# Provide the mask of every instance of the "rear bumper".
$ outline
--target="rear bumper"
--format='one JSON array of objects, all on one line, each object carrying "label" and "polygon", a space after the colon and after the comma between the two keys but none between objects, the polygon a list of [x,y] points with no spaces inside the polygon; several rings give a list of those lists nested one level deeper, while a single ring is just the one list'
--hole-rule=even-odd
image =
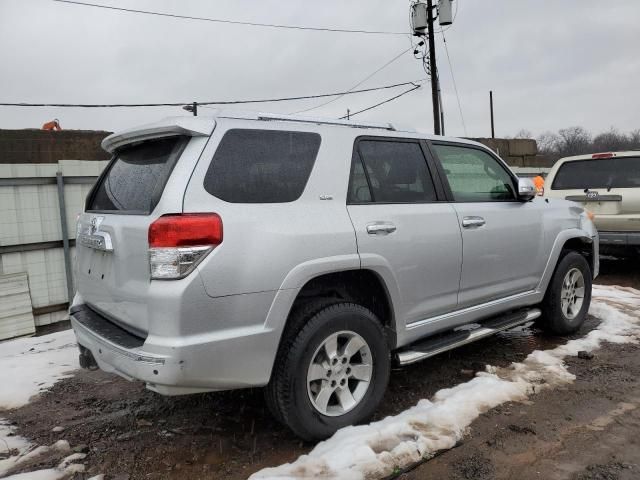
[{"label": "rear bumper", "polygon": [[640,246],[640,232],[611,232],[603,231],[599,232],[600,244],[603,247],[609,246],[624,247],[636,247]]},{"label": "rear bumper", "polygon": [[104,371],[117,374],[129,380],[138,380],[144,382],[147,388],[164,395],[178,395],[191,393],[252,387],[265,385],[268,381],[278,339],[274,332],[261,328],[244,328],[239,331],[234,330],[196,336],[171,338],[150,336],[145,339],[132,334],[112,323],[85,305],[73,306],[70,312],[71,322],[79,345],[90,351],[100,369]]}]

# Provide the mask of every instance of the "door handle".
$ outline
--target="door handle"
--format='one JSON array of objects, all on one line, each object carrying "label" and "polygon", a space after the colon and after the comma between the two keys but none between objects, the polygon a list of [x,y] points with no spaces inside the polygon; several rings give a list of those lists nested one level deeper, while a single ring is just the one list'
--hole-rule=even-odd
[{"label": "door handle", "polygon": [[477,228],[485,225],[486,222],[484,218],[477,216],[468,216],[463,218],[462,225],[465,228]]},{"label": "door handle", "polygon": [[367,225],[366,229],[368,234],[373,235],[387,235],[396,231],[396,226],[392,224],[388,223],[377,223],[373,224]]}]

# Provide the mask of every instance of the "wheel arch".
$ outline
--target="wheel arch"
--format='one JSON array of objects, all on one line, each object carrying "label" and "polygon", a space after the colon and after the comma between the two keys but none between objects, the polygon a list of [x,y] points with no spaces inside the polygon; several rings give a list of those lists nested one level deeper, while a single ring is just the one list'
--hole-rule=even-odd
[{"label": "wheel arch", "polygon": [[[296,288],[282,289],[276,297],[266,324],[275,330],[279,330],[278,351],[285,336],[289,334],[292,328],[299,328],[291,325],[291,316],[307,304],[324,299],[329,303],[333,302],[351,302],[359,304],[371,310],[380,320],[385,330],[387,343],[390,349],[395,349],[397,339],[394,308],[392,298],[384,281],[378,273],[370,269],[352,268],[347,268],[335,271],[320,271],[313,275],[307,275],[303,284]],[[281,297],[279,302],[277,296]]]},{"label": "wheel arch", "polygon": [[575,251],[586,257],[594,275],[598,269],[598,253],[596,247],[596,243],[593,238],[583,231],[578,229],[571,229],[563,231],[559,234],[554,243],[545,268],[544,272],[537,290],[544,296],[558,264],[567,251]]},{"label": "wheel arch", "polygon": [[578,237],[574,237],[567,240],[563,245],[561,250],[561,254],[558,260],[559,261],[566,251],[574,251],[579,253],[585,257],[589,263],[592,273],[595,271],[595,267],[596,255],[594,242],[592,238],[585,236]]},{"label": "wheel arch", "polygon": [[395,316],[392,299],[385,283],[378,273],[369,269],[351,269],[342,271],[320,274],[308,280],[298,293],[291,307],[287,321],[288,325],[292,313],[304,304],[322,299],[326,299],[328,303],[332,301],[339,302],[351,302],[361,305],[370,310],[378,317],[385,331],[389,348],[394,350],[396,342]]}]

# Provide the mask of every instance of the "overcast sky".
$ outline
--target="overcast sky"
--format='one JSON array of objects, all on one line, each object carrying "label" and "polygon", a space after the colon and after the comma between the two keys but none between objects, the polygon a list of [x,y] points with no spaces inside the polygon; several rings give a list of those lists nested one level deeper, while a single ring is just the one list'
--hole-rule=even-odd
[{"label": "overcast sky", "polygon": [[[218,24],[111,11],[40,0],[0,0],[0,102],[87,103],[145,103],[268,98],[334,92],[348,89],[411,45],[408,37],[288,30]],[[640,26],[640,0],[623,0],[456,0],[458,12],[454,25],[445,32],[466,125],[464,132],[441,34],[436,37],[447,135],[490,136],[488,92],[494,90],[497,136],[508,136],[526,128],[534,134],[580,124],[595,133],[614,127],[626,131],[640,128]],[[95,3],[180,14],[259,22],[408,32],[408,0],[324,0],[320,2],[284,0],[91,0]],[[36,128],[57,116],[63,128],[115,130],[155,120],[162,116],[188,114],[178,108],[110,109],[80,109],[0,107],[0,128]],[[360,116],[362,120],[398,122],[432,132],[430,90],[426,87]],[[421,63],[409,52],[359,87],[364,88],[424,78]],[[308,114],[335,117],[367,107],[401,92],[402,88],[344,97]],[[264,104],[258,110],[288,113],[323,103],[317,100]]]}]

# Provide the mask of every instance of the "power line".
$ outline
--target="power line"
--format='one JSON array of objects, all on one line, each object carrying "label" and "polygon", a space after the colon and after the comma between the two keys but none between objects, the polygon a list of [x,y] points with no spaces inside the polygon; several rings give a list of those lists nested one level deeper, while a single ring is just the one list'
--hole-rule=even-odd
[{"label": "power line", "polygon": [[[390,89],[402,86],[415,85],[414,80],[405,82],[382,86],[343,92],[330,93],[302,96],[273,98],[269,99],[236,100],[226,101],[216,101],[194,102],[200,105],[225,105],[248,104],[290,101],[340,96]],[[8,102],[0,102],[0,106],[29,107],[63,107],[92,108],[140,107],[158,107],[162,106],[173,107],[180,107],[185,105],[194,104],[193,100],[184,102],[162,103],[95,104],[44,103]]]},{"label": "power line", "polygon": [[467,136],[467,131],[462,109],[459,95],[451,61],[445,36],[444,31],[440,33],[442,33],[444,46],[451,74],[452,80],[453,85],[457,100],[458,107],[465,136]]},{"label": "power line", "polygon": [[[406,49],[401,52],[388,61],[383,65],[350,88],[347,92],[351,92],[381,71],[393,63],[397,60],[407,52],[413,48],[413,46],[408,49]],[[315,106],[294,112],[293,114],[297,114],[306,112],[314,110],[320,108],[336,101],[343,97],[345,95],[339,95],[339,96]]]},{"label": "power line", "polygon": [[[401,93],[376,104],[361,110],[353,113],[349,112],[349,117],[352,117],[356,115],[373,109],[390,102],[399,98],[420,88],[421,88],[421,85],[415,85],[414,83],[414,87]],[[340,119],[346,119],[347,115],[340,117]]]},{"label": "power line", "polygon": [[296,25],[276,24],[242,21],[182,15],[153,11],[126,8],[94,3],[82,2],[71,0],[51,0],[55,2],[105,9],[122,12],[142,14],[191,20],[211,22],[217,23],[258,27],[279,28],[283,29],[298,30],[341,33],[352,33],[378,35],[406,35],[406,32],[381,31],[356,29],[345,29]]}]

